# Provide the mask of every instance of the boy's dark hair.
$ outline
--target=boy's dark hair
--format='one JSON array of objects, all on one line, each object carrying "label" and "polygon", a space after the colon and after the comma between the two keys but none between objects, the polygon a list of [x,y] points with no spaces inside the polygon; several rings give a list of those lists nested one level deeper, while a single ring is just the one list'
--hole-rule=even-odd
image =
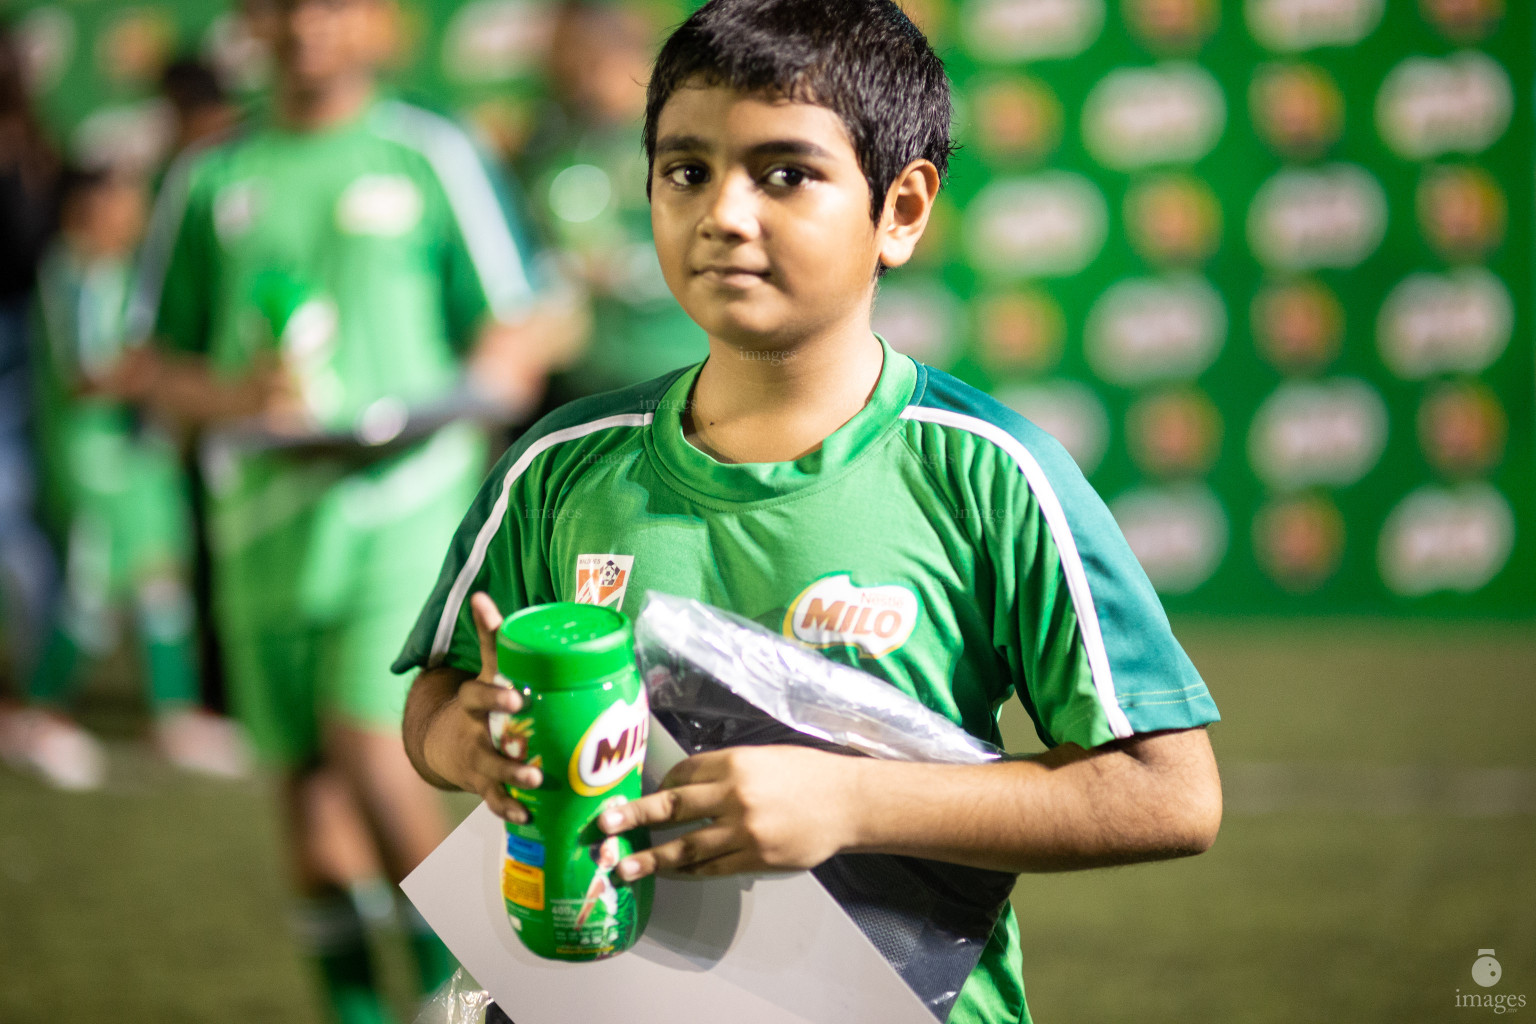
[{"label": "boy's dark hair", "polygon": [[846,127],[871,192],[871,217],[878,222],[888,189],[905,166],[919,157],[932,161],[943,180],[953,146],[950,139],[951,99],[943,64],[918,29],[892,0],[710,0],[674,31],[661,48],[648,86],[644,140],[649,166],[654,160],[659,115],[668,98],[691,81],[820,105],[836,113]]}]

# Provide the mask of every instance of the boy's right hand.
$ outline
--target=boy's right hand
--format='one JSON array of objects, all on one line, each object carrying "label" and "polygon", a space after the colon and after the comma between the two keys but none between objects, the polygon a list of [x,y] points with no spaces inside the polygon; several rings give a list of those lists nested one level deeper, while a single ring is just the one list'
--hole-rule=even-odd
[{"label": "boy's right hand", "polygon": [[506,792],[507,784],[530,790],[542,784],[542,771],[505,756],[494,744],[488,720],[491,712],[517,713],[524,704],[519,692],[497,682],[496,659],[496,634],[503,618],[488,594],[478,592],[471,597],[471,610],[478,634],[482,666],[479,675],[462,680],[455,695],[441,705],[426,728],[422,752],[429,770],[457,788],[480,795],[495,814],[513,822],[527,821],[526,808]]}]

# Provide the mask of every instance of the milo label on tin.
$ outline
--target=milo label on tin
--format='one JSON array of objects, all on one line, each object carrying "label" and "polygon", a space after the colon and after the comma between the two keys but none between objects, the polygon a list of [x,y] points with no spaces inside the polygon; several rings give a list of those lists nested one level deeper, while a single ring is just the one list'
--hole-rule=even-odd
[{"label": "milo label on tin", "polygon": [[629,948],[638,938],[648,918],[653,880],[626,885],[613,876],[620,860],[649,841],[644,829],[620,836],[606,836],[596,825],[596,817],[606,808],[641,796],[640,771],[648,738],[649,710],[643,687],[614,686],[575,691],[547,691],[530,701],[524,714],[500,716],[491,724],[499,747],[512,758],[542,767],[545,781],[538,789],[510,791],[530,812],[528,823],[509,823],[500,885],[507,911],[524,944],[537,955],[568,960],[599,960]]},{"label": "milo label on tin", "polygon": [[598,716],[576,746],[569,763],[568,779],[571,790],[585,797],[597,797],[613,789],[642,764],[648,738],[649,712],[646,694],[641,689],[632,702],[617,700]]},{"label": "milo label on tin", "polygon": [[[537,954],[566,959],[599,959],[630,948],[646,921],[633,886],[616,884],[611,875],[620,860],[634,849],[626,837],[609,836],[596,843],[552,847],[528,835],[536,830],[526,825],[509,827],[502,876],[502,893],[507,909],[524,942]],[[551,851],[559,860],[551,862]]]}]

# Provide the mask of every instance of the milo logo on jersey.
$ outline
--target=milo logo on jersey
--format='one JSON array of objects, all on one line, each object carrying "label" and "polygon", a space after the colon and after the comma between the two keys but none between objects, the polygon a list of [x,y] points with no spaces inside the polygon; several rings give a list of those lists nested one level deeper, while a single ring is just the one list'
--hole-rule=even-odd
[{"label": "milo logo on jersey", "polygon": [[646,695],[642,689],[632,702],[616,701],[598,715],[576,746],[569,765],[568,780],[572,789],[579,795],[589,797],[598,796],[614,787],[643,761],[648,737],[649,713]]},{"label": "milo logo on jersey", "polygon": [[855,586],[848,573],[836,573],[816,580],[792,601],[786,614],[783,627],[785,636],[816,647],[852,646],[859,649],[862,657],[879,658],[901,647],[910,637],[917,622],[918,600],[912,590],[900,585]]}]

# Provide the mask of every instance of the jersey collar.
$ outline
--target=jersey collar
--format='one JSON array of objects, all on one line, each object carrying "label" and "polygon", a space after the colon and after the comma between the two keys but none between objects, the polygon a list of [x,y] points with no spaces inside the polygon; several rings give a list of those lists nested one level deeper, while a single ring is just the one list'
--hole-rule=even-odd
[{"label": "jersey collar", "polygon": [[681,415],[704,363],[689,368],[668,389],[658,404],[649,434],[652,451],[673,482],[702,499],[714,503],[742,503],[776,499],[832,480],[848,469],[898,425],[900,414],[911,400],[917,380],[917,366],[911,358],[895,351],[877,335],[884,353],[880,376],[868,402],[854,417],[827,437],[816,451],[790,462],[728,464],[719,462],[690,444],[683,436]]}]

